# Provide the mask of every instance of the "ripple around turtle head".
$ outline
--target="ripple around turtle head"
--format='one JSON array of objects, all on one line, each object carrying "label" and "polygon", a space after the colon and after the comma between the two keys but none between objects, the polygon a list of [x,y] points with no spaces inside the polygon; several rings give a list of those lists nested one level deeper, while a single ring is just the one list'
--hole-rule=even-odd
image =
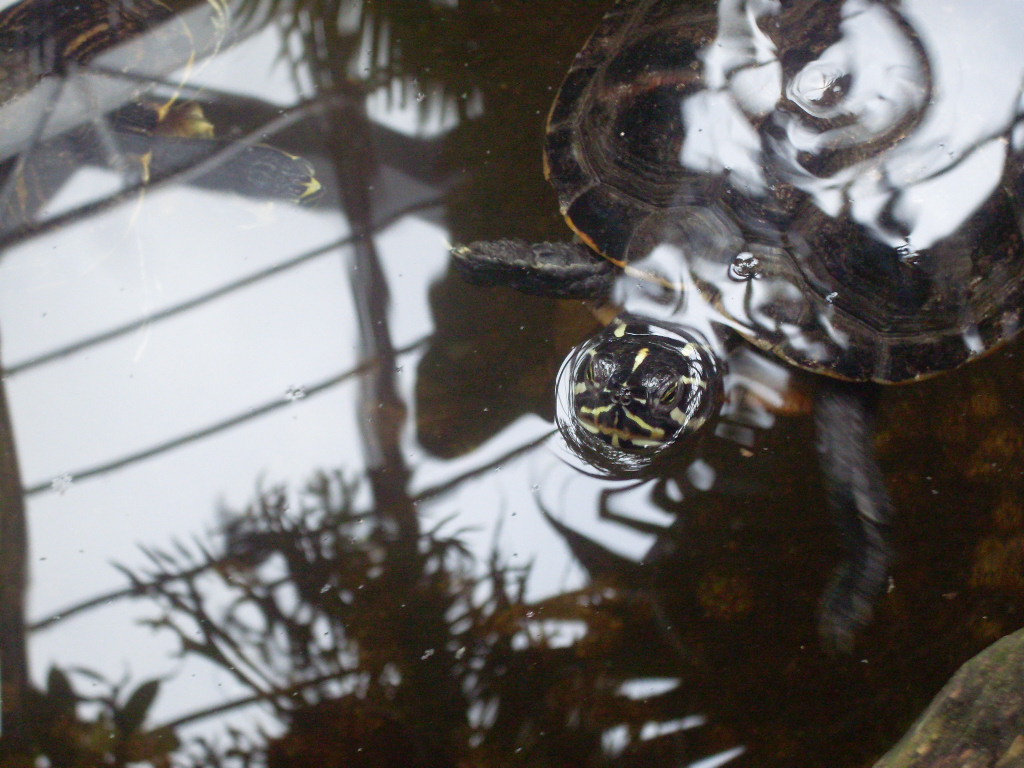
[{"label": "ripple around turtle head", "polygon": [[[721,361],[722,349],[694,327],[654,321],[647,317],[625,313],[612,326],[583,341],[570,352],[562,363],[556,379],[556,422],[564,442],[562,460],[586,474],[616,478],[643,477],[666,457],[677,457],[682,453],[694,451],[701,442],[709,426],[715,423],[722,399]],[[704,383],[687,387],[690,393],[679,400],[681,426],[661,444],[629,449],[614,446],[583,426],[576,414],[576,383],[581,379],[580,372],[590,361],[596,348],[622,336],[645,347],[642,353],[658,348],[685,359],[687,375]]]}]

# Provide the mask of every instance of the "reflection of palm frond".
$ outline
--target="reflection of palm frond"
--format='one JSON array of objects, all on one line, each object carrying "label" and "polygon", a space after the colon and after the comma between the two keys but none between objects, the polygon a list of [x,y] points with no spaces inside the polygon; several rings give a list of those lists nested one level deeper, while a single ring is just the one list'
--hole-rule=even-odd
[{"label": "reflection of palm frond", "polygon": [[469,96],[479,84],[481,74],[465,64],[467,46],[471,48],[475,30],[479,30],[483,3],[463,3],[451,6],[424,0],[305,0],[242,0],[242,14],[269,13],[281,20],[290,31],[308,32],[311,25],[322,24],[327,33],[322,38],[331,47],[330,56],[339,56],[351,80],[371,87],[390,86],[386,93],[398,99],[414,98],[424,110],[436,107],[436,99],[453,106],[464,117]]}]

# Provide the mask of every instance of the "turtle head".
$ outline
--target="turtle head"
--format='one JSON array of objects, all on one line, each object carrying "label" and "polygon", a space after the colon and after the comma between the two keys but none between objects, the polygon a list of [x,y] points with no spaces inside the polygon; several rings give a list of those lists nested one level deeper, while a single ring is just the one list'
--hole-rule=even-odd
[{"label": "turtle head", "polygon": [[582,243],[528,243],[521,240],[508,239],[493,241],[481,241],[454,247],[451,252],[456,270],[469,282],[486,285],[504,285],[528,294],[559,298],[592,299],[604,298],[610,292],[617,272],[613,265]]},{"label": "turtle head", "polygon": [[566,360],[559,375],[559,427],[574,451],[596,467],[616,473],[635,473],[647,467],[655,457],[699,434],[717,415],[722,399],[722,386],[715,353],[700,335],[677,328],[662,327],[637,318],[622,316],[601,332],[575,349]]}]

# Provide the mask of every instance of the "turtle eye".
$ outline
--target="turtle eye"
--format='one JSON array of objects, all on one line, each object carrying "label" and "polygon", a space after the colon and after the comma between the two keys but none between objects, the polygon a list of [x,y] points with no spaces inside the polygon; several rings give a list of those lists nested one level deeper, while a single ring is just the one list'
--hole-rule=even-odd
[{"label": "turtle eye", "polygon": [[584,373],[584,378],[587,384],[594,384],[595,380],[595,375],[593,359],[591,361],[586,367]]},{"label": "turtle eye", "polygon": [[659,399],[661,404],[666,406],[672,404],[675,400],[679,392],[679,382],[675,381],[668,386],[662,393]]}]

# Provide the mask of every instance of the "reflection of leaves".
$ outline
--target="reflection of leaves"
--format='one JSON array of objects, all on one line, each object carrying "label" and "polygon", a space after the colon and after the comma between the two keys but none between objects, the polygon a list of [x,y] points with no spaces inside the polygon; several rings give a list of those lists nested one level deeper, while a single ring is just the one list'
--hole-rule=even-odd
[{"label": "reflection of leaves", "polygon": [[160,680],[150,680],[140,685],[130,696],[124,706],[114,711],[114,723],[122,734],[128,735],[137,731],[145,719],[150,708],[159,692]]},{"label": "reflection of leaves", "polygon": [[431,754],[425,750],[421,739],[417,739],[414,728],[405,722],[396,707],[366,702],[353,694],[301,708],[292,714],[290,730],[279,738],[271,740],[267,749],[267,768],[370,768],[397,766],[404,768],[431,768],[446,765],[443,756]]},{"label": "reflection of leaves", "polygon": [[[120,685],[109,683],[99,676],[87,670],[76,670],[78,676],[88,679],[90,687],[100,685],[109,689],[108,693],[86,697],[76,693],[67,672],[54,666],[48,674],[46,691],[30,691],[28,711],[37,756],[45,757],[54,768],[94,768],[101,765],[119,768],[128,764],[145,763],[158,768],[169,766],[169,756],[179,745],[175,732],[169,726],[146,731],[142,726],[159,691],[160,681],[152,680],[142,683],[121,703]],[[79,716],[78,705],[86,703],[99,707],[98,713],[91,718]]]},{"label": "reflection of leaves", "polygon": [[[607,765],[622,754],[647,754],[654,744],[688,755],[688,740],[672,737],[666,742],[638,738],[644,723],[685,715],[687,696],[675,694],[640,700],[622,692],[623,681],[679,674],[679,659],[658,628],[661,618],[651,605],[604,579],[580,590],[530,602],[524,597],[527,570],[507,567],[494,556],[482,571],[446,520],[408,546],[403,530],[380,512],[359,508],[363,494],[339,475],[321,474],[296,498],[279,488],[264,492],[245,512],[225,514],[217,548],[203,543],[149,551],[155,594],[168,610],[154,625],[176,633],[184,654],[201,656],[234,673],[254,694],[243,702],[263,701],[288,723],[288,731],[263,747],[253,744],[218,749],[206,742],[193,746],[194,765],[246,767],[259,751],[273,768],[352,766],[404,766],[507,765],[509,755],[519,755],[518,763],[544,767],[572,764]],[[609,751],[602,735],[610,728],[623,728],[628,744]],[[227,605],[207,596],[230,590]],[[649,650],[641,656],[633,651],[639,641]]]},{"label": "reflection of leaves", "polygon": [[[548,35],[570,28],[579,12],[553,6],[538,14],[534,5],[521,0],[506,7],[492,2],[454,3],[419,0],[249,0],[242,4],[244,15],[269,13],[284,20],[293,29],[302,29],[309,18],[320,21],[332,37],[333,53],[342,57],[342,69],[348,71],[352,80],[376,87],[399,81],[416,84],[416,101],[425,112],[438,108],[438,97],[446,109],[454,109],[460,118],[468,116],[474,95],[490,86],[510,87],[505,79],[516,55],[531,57],[521,44],[522,37],[510,33],[509,24],[523,25],[523,34]],[[593,13],[601,11],[597,4],[590,3]]]},{"label": "reflection of leaves", "polygon": [[78,702],[78,698],[73,691],[70,681],[65,673],[57,667],[51,667],[47,681],[47,690],[46,695],[41,701],[48,705],[49,714],[53,719],[73,717]]}]

